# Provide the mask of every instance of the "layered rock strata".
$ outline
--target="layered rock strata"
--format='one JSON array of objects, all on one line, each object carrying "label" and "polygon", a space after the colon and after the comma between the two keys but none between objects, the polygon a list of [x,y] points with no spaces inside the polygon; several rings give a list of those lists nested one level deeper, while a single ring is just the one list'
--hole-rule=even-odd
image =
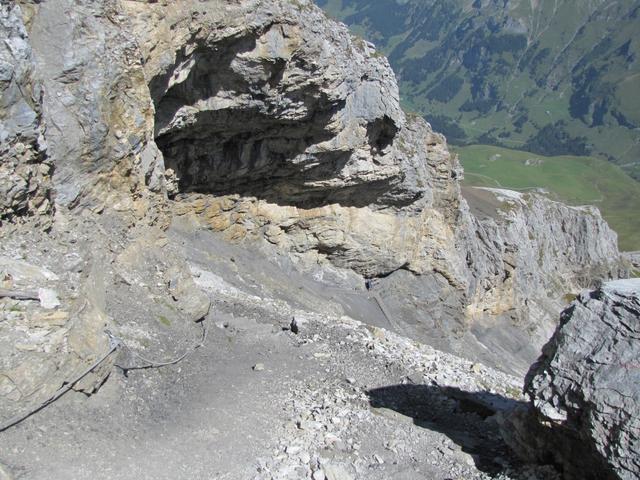
[{"label": "layered rock strata", "polygon": [[[368,43],[352,37],[344,26],[331,22],[308,0],[234,1],[24,0],[2,7],[4,27],[24,47],[12,63],[16,72],[3,95],[2,116],[15,124],[30,107],[28,153],[34,160],[23,160],[11,140],[3,141],[2,171],[21,176],[21,164],[38,170],[28,181],[11,180],[11,185],[26,185],[2,210],[9,219],[26,210],[47,215],[46,197],[60,208],[130,224],[142,221],[162,224],[156,212],[189,216],[204,227],[219,231],[228,241],[267,245],[300,261],[300,265],[317,264],[354,273],[362,290],[367,279],[400,332],[508,369],[523,370],[554,326],[554,315],[565,296],[596,279],[616,276],[621,269],[615,236],[594,209],[566,207],[538,196],[486,190],[460,191],[461,167],[443,139],[422,119],[404,113],[399,105],[397,84],[387,61]],[[33,90],[15,87],[34,84]]]},{"label": "layered rock strata", "polygon": [[35,213],[47,214],[50,210],[50,183],[52,164],[46,153],[46,147],[42,114],[42,89],[41,80],[34,75],[34,61],[32,49],[19,9],[4,3],[0,5],[0,36],[3,40],[0,47],[0,220]]}]

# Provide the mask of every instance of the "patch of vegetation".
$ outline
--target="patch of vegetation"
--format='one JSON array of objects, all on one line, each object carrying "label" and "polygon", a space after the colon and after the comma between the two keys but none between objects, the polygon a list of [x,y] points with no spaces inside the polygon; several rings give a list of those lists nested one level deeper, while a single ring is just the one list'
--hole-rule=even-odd
[{"label": "patch of vegetation", "polygon": [[454,121],[442,115],[434,115],[429,117],[427,121],[431,124],[433,130],[441,133],[445,135],[449,141],[456,141],[460,143],[464,141],[467,137],[466,132]]},{"label": "patch of vegetation", "polygon": [[445,78],[435,87],[430,90],[428,94],[430,99],[445,103],[451,100],[459,93],[464,82],[464,80],[455,74]]},{"label": "patch of vegetation", "polygon": [[562,155],[587,155],[591,152],[585,137],[573,137],[566,131],[567,123],[562,120],[551,124],[547,124],[532,137],[523,145],[523,150],[525,150],[543,155],[553,156]]},{"label": "patch of vegetation", "polygon": [[563,297],[564,302],[568,304],[574,301],[578,297],[576,294],[572,293],[566,293]]},{"label": "patch of vegetation", "polygon": [[159,315],[158,319],[159,321],[159,322],[168,327],[171,326],[171,322],[167,317],[163,315]]}]

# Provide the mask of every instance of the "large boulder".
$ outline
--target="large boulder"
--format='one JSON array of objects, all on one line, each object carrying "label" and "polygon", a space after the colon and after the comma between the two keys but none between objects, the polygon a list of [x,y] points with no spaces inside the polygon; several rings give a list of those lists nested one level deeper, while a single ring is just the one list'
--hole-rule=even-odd
[{"label": "large boulder", "polygon": [[525,391],[530,399],[529,405],[514,412],[503,424],[503,434],[513,449],[528,461],[550,463],[555,463],[563,469],[566,478],[595,479],[637,479],[640,475],[640,279],[611,281],[594,291],[582,293],[561,316],[561,323],[554,335],[544,348],[542,356],[530,369],[525,382]]}]

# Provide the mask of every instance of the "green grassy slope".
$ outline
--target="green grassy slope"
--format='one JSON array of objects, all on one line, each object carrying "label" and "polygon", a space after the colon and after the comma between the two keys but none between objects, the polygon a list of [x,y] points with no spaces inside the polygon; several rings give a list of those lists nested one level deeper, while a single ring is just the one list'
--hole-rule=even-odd
[{"label": "green grassy slope", "polygon": [[612,161],[640,181],[640,0],[519,0],[499,1],[477,0],[315,0],[329,15],[347,23],[354,33],[373,41],[388,57],[400,81],[401,94],[406,107],[421,114],[453,144],[492,144],[550,155],[591,155]]},{"label": "green grassy slope", "polygon": [[464,184],[475,186],[501,187],[524,191],[536,188],[542,188],[549,191],[551,197],[573,205],[591,204],[598,207],[609,224],[619,234],[619,248],[626,251],[640,250],[640,184],[615,165],[597,158],[591,157],[560,156],[550,157],[493,146],[480,145],[453,148],[459,155],[465,170]]}]

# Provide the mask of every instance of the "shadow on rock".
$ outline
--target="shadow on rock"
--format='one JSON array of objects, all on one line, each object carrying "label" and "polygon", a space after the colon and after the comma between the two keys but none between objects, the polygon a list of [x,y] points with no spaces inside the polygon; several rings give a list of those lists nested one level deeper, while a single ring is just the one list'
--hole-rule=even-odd
[{"label": "shadow on rock", "polygon": [[461,447],[462,451],[472,456],[477,468],[491,474],[498,473],[511,463],[512,457],[511,453],[500,435],[496,414],[510,411],[523,403],[505,397],[487,392],[468,392],[455,388],[424,385],[406,384],[376,388],[367,391],[370,404],[374,409],[389,409],[412,418],[415,425],[444,434]]}]

